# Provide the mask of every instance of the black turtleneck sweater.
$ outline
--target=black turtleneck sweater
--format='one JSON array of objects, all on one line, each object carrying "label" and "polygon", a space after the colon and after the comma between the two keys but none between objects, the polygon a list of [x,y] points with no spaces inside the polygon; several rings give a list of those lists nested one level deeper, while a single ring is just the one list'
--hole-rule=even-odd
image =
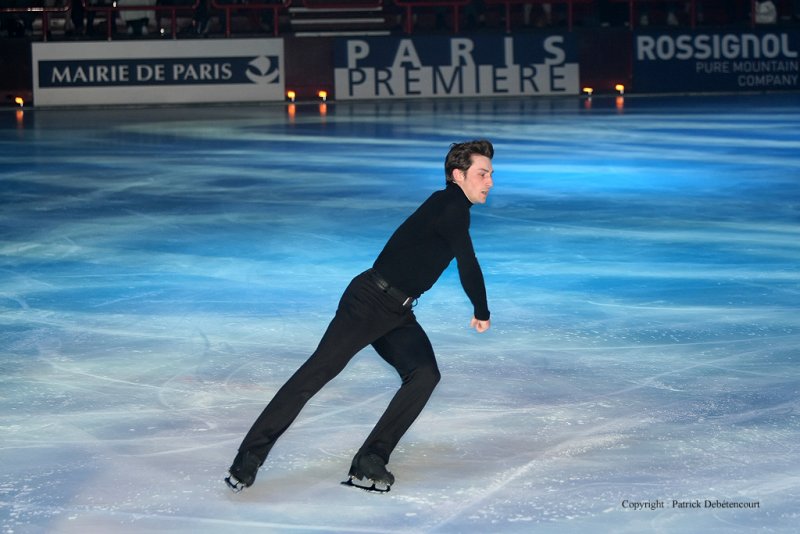
[{"label": "black turtleneck sweater", "polygon": [[490,317],[482,272],[476,257],[469,232],[471,203],[458,185],[449,182],[446,188],[434,193],[395,231],[374,263],[374,268],[393,286],[411,296],[417,297],[432,287],[452,260],[456,258],[461,283],[474,308],[474,318],[487,321]]}]

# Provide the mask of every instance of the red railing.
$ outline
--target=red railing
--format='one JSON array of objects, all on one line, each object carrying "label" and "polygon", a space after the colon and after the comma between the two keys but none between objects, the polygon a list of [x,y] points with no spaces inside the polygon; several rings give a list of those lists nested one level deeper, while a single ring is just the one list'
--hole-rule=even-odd
[{"label": "red railing", "polygon": [[453,33],[459,33],[460,17],[459,12],[461,7],[467,6],[472,0],[394,0],[395,4],[405,10],[405,18],[404,27],[407,34],[413,33],[413,9],[417,7],[451,7],[453,12]]},{"label": "red railing", "polygon": [[[675,0],[609,0],[616,3],[628,3],[629,20],[628,23],[630,29],[634,29],[636,22],[636,16],[637,8],[643,4],[654,3],[659,3],[676,4]],[[685,2],[690,4],[690,10],[689,19],[691,28],[695,28],[696,24],[696,0],[685,0]]]},{"label": "red railing", "polygon": [[42,26],[43,40],[47,42],[49,31],[49,19],[51,14],[61,13],[66,15],[71,9],[71,4],[66,0],[63,6],[51,6],[47,7],[43,6],[18,6],[8,7],[0,6],[0,13],[18,13],[41,14],[42,18]]},{"label": "red railing", "polygon": [[[684,0],[680,2],[673,0],[609,0],[616,3],[628,3],[628,24],[631,29],[642,25],[637,23],[636,15],[642,6],[648,4],[676,4],[680,6],[688,5],[688,12],[689,26],[695,29],[698,19],[698,0]],[[749,24],[752,28],[756,26],[756,8],[757,0],[737,0],[725,3],[729,18],[731,16],[735,19],[734,21],[744,22],[744,15],[749,12]],[[790,9],[785,0],[775,0],[774,3],[778,12],[789,12]],[[700,4],[704,3],[700,0]]]},{"label": "red railing", "polygon": [[384,0],[303,0],[303,6],[309,9],[364,9],[381,7]]},{"label": "red railing", "polygon": [[[689,24],[691,28],[695,28],[697,24],[698,7],[697,0],[683,0],[683,2],[675,2],[675,0],[611,0],[612,2],[628,4],[629,20],[629,26],[632,30],[637,24],[636,17],[637,9],[646,4],[669,4],[688,5]],[[727,3],[728,10],[732,11],[735,19],[743,16],[745,12],[749,12],[749,23],[751,27],[756,27],[756,8],[757,0],[737,0],[739,1]],[[784,11],[790,11],[785,1],[775,0],[774,4],[779,12]]]},{"label": "red railing", "polygon": [[261,2],[247,2],[240,4],[221,3],[216,0],[211,0],[211,5],[214,9],[218,9],[225,12],[225,37],[231,37],[231,22],[232,12],[237,11],[254,11],[271,10],[273,13],[273,35],[278,37],[279,31],[279,11],[286,9],[292,4],[292,0],[277,0],[269,3]]},{"label": "red railing", "polygon": [[120,11],[152,11],[158,13],[160,19],[160,13],[169,11],[171,23],[171,35],[173,39],[177,39],[177,12],[190,11],[194,13],[202,0],[194,0],[193,4],[177,5],[120,5],[116,2],[106,5],[90,5],[87,0],[81,0],[85,10],[104,13],[106,17],[107,39],[112,41],[116,13]]},{"label": "red railing", "polygon": [[505,31],[510,34],[512,23],[511,10],[513,5],[532,4],[567,4],[567,27],[569,31],[572,31],[574,19],[574,4],[591,4],[595,0],[484,0],[487,5],[504,5],[505,13]]},{"label": "red railing", "polygon": [[[106,14],[107,39],[112,40],[116,13],[122,11],[153,11],[159,14],[167,12],[171,22],[171,35],[173,39],[177,38],[177,14],[183,12],[195,12],[201,2],[209,2],[211,7],[225,13],[225,36],[230,38],[232,13],[238,11],[273,11],[273,33],[276,37],[279,33],[278,15],[281,11],[289,8],[293,0],[258,0],[233,3],[237,0],[199,0],[181,5],[120,5],[109,0],[107,5],[91,5],[88,0],[81,0],[86,11],[100,12]],[[460,32],[460,13],[472,0],[394,0],[394,4],[405,11],[404,30],[408,35],[414,31],[414,9],[436,7],[452,9],[454,34]],[[510,32],[512,28],[512,10],[514,6],[525,4],[567,4],[567,27],[571,32],[574,22],[574,9],[576,4],[591,4],[596,0],[483,0],[487,6],[503,6],[505,13],[505,31]],[[36,14],[41,16],[43,40],[48,41],[50,20],[54,14],[67,15],[71,9],[70,1],[63,0],[63,5],[47,6],[0,6],[0,13]],[[336,8],[377,8],[386,4],[382,0],[302,0],[303,6],[309,9]],[[628,5],[628,22],[630,30],[638,26],[636,15],[644,5],[675,3],[675,0],[607,0],[614,3],[624,3]],[[736,10],[740,17],[745,9],[749,9],[749,26],[756,26],[756,0],[737,0]],[[697,24],[697,0],[685,0],[679,5],[688,5],[689,26],[694,29]],[[784,8],[785,2],[777,0],[776,4],[779,9]]]}]

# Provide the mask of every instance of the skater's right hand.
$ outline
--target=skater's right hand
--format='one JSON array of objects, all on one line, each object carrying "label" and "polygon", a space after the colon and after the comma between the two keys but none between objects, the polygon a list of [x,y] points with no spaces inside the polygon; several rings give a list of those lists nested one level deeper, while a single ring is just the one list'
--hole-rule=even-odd
[{"label": "skater's right hand", "polygon": [[491,320],[478,320],[473,316],[470,323],[470,327],[475,329],[478,333],[482,333],[489,329],[491,324]]}]

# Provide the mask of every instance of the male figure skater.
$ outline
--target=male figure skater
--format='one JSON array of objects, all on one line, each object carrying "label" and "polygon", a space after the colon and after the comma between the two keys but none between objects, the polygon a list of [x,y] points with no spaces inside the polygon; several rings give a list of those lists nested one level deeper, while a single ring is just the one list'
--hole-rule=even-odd
[{"label": "male figure skater", "polygon": [[[474,251],[469,231],[471,205],[485,203],[492,184],[494,147],[486,139],[452,144],[445,160],[446,188],[432,194],[393,234],[371,268],[355,277],[344,292],[335,315],[314,353],[279,390],[255,422],[241,444],[225,481],[236,492],[253,484],[258,470],[276,441],[295,419],[307,401],[340,372],[357,352],[371,344],[377,353],[397,370],[402,380],[401,386],[371,433],[353,459],[347,484],[374,491],[388,492],[395,478],[386,468],[391,454],[400,439],[420,413],[441,377],[431,344],[412,311],[412,306],[418,297],[433,286],[452,259],[456,259],[461,283],[474,308],[470,326],[480,333],[491,327],[483,276]],[[367,478],[371,486],[352,483]]]}]

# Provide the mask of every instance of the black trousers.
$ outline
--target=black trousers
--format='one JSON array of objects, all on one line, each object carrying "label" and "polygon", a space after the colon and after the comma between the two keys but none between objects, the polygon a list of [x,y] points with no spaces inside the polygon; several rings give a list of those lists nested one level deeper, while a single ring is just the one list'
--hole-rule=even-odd
[{"label": "black trousers", "polygon": [[356,353],[371,344],[378,354],[396,369],[402,380],[401,386],[359,451],[376,453],[388,463],[390,455],[401,438],[422,410],[439,380],[440,375],[430,341],[416,319],[411,309],[380,289],[372,270],[368,270],[354,278],[344,292],[335,315],[314,353],[279,390],[257,419],[239,447],[240,451],[249,451],[264,460],[277,439],[287,430],[307,402],[327,383],[341,372]]}]

